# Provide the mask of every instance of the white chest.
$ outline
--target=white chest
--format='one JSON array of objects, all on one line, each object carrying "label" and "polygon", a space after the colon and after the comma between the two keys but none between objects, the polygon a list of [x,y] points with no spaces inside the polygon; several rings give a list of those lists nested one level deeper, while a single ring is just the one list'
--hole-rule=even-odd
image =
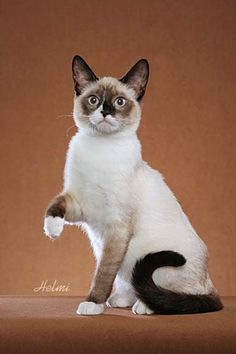
[{"label": "white chest", "polygon": [[82,207],[85,216],[88,221],[93,223],[102,222],[110,222],[122,218],[123,211],[130,205],[130,186],[132,182],[132,178],[140,153],[139,142],[137,145],[137,139],[113,139],[106,137],[82,137],[77,134],[72,140],[69,147],[65,169],[65,189],[75,193]]}]

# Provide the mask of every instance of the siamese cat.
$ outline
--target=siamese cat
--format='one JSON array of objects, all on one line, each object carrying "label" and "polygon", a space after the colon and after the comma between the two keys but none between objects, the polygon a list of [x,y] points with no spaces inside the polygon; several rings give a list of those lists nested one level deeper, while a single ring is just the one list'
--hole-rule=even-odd
[{"label": "siamese cat", "polygon": [[[151,168],[142,158],[140,142],[136,134],[141,118],[141,105],[149,77],[149,65],[147,59],[141,59],[120,79],[109,77],[98,78],[85,61],[79,56],[74,56],[72,67],[75,92],[73,115],[78,131],[70,142],[67,154],[64,176],[64,187],[61,193],[52,200],[46,212],[44,224],[45,234],[52,239],[56,239],[61,235],[65,223],[79,225],[86,231],[91,243],[97,263],[96,271],[87,300],[78,305],[77,315],[95,315],[103,313],[107,305],[113,307],[132,307],[132,313],[145,315],[156,314],[183,314],[207,312],[220,310],[223,306],[209,276],[207,266],[208,258],[206,245],[199,237],[170,189],[159,172]],[[111,295],[113,284],[115,289]]]}]

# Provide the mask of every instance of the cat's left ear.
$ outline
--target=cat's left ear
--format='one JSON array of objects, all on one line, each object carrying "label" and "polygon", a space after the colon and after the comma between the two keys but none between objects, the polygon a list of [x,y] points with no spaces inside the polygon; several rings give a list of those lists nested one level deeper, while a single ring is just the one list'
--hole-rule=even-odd
[{"label": "cat's left ear", "polygon": [[136,94],[136,99],[140,102],[143,96],[144,96],[149,76],[149,64],[147,60],[145,59],[141,59],[136,63],[120,81],[126,84],[132,88],[133,88]]},{"label": "cat's left ear", "polygon": [[77,55],[73,57],[72,66],[72,75],[74,82],[76,95],[80,95],[82,90],[89,82],[98,80],[98,79],[91,69],[82,57],[81,57]]}]

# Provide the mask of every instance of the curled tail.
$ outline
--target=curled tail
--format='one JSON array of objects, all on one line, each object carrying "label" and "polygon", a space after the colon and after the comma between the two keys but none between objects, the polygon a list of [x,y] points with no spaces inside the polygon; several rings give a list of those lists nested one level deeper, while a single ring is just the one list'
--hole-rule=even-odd
[{"label": "curled tail", "polygon": [[152,310],[156,313],[163,314],[189,314],[216,311],[224,308],[218,295],[214,293],[210,294],[201,294],[197,295],[192,294],[178,293],[165,289],[155,284],[152,278],[152,275],[155,269],[162,267],[169,266],[178,267],[183,265],[186,263],[186,259],[181,254],[171,251],[163,251],[155,253],[151,253],[147,255],[142,259],[137,262],[134,268],[132,278],[132,283],[138,298],[142,300]]}]

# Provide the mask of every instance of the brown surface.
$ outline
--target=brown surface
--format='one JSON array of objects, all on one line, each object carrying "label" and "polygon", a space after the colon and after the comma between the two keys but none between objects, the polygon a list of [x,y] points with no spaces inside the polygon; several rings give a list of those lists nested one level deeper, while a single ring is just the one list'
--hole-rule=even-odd
[{"label": "brown surface", "polygon": [[127,309],[107,309],[105,314],[97,316],[76,316],[75,311],[81,298],[76,297],[17,297],[9,296],[0,298],[0,318],[1,322],[0,333],[0,352],[6,354],[50,353],[113,354],[125,353],[132,354],[186,354],[226,354],[235,353],[236,347],[235,327],[236,323],[236,298],[223,298],[225,306],[224,310],[213,313],[193,315],[169,316],[137,316]]},{"label": "brown surface", "polygon": [[33,294],[33,288],[46,279],[52,282],[55,278],[64,284],[71,283],[69,295],[86,294],[94,265],[87,238],[75,228],[67,227],[61,239],[52,243],[43,236],[42,228],[44,211],[50,199],[61,190],[63,167],[67,145],[74,131],[72,119],[69,115],[72,110],[72,96],[71,61],[74,54],[82,55],[99,76],[106,75],[122,76],[141,56],[150,60],[151,74],[144,102],[143,120],[139,133],[143,146],[144,157],[164,174],[169,185],[173,189],[195,227],[209,247],[211,276],[222,295],[235,295],[235,181],[234,148],[236,103],[235,95],[236,47],[236,4],[235,0],[126,1],[35,0],[15,1],[1,0],[1,7],[1,103],[1,137],[0,141],[1,171],[0,183],[1,189],[0,207],[1,213],[1,248],[0,261],[1,277],[0,294]]}]

